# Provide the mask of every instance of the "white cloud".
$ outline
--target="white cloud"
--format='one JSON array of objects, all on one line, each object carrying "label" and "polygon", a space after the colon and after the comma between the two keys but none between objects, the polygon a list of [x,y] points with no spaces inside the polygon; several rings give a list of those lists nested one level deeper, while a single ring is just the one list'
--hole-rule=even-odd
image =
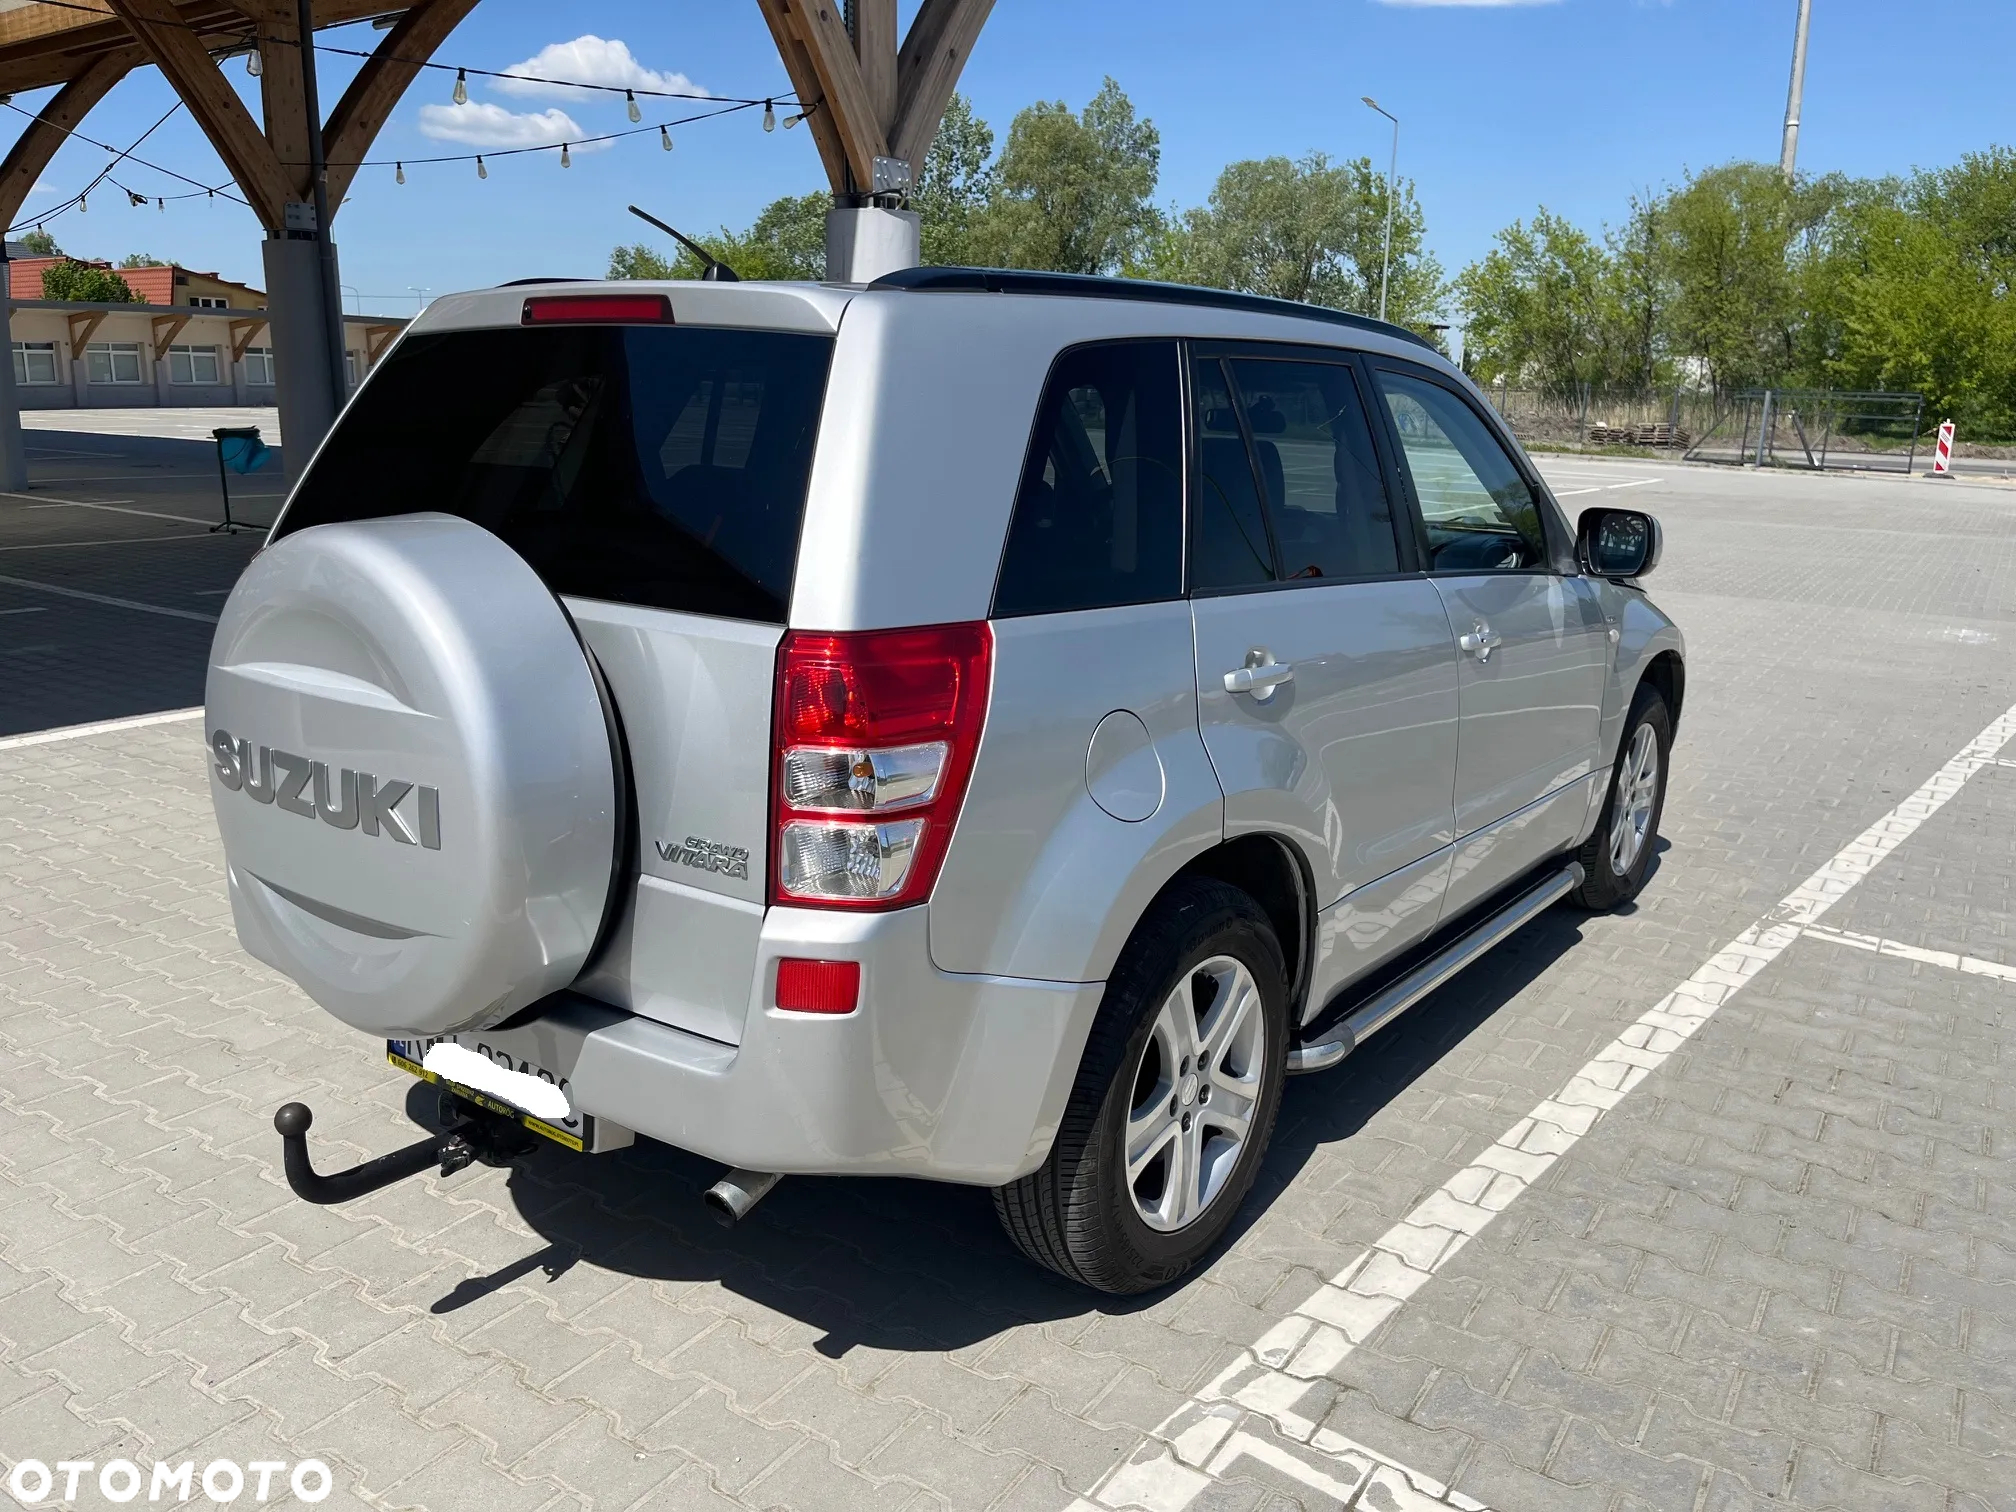
[{"label": "white cloud", "polygon": [[556,146],[571,142],[579,152],[607,146],[607,142],[582,144],[581,138],[589,134],[566,112],[556,107],[542,111],[518,113],[492,103],[472,101],[459,105],[424,104],[419,110],[419,130],[429,138],[492,149]]},{"label": "white cloud", "polygon": [[645,67],[632,53],[625,42],[587,34],[566,42],[549,44],[532,57],[506,68],[504,77],[493,80],[491,86],[501,92],[522,97],[579,98],[586,92],[565,83],[548,83],[541,80],[561,80],[620,88],[698,94],[709,93],[679,72],[664,73]]}]

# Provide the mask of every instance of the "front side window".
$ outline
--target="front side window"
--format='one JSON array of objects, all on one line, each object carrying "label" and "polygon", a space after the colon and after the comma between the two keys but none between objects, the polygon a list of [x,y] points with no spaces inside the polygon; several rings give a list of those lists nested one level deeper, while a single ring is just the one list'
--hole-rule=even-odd
[{"label": "front side window", "polygon": [[1041,399],[1004,553],[993,613],[1000,617],[1158,601],[1180,597],[1182,524],[1181,409],[1177,347],[1170,341],[1102,344],[1067,352],[1058,360]]},{"label": "front side window", "polygon": [[271,386],[275,381],[273,350],[269,347],[256,346],[247,348],[244,355],[245,378],[248,385],[259,386]]},{"label": "front side window", "polygon": [[1545,533],[1534,496],[1507,452],[1472,408],[1449,388],[1405,373],[1381,370],[1377,378],[1390,412],[1427,531],[1432,570],[1448,572],[1513,571],[1546,567],[1548,560]]},{"label": "front side window", "polygon": [[55,343],[14,341],[12,345],[15,382],[19,384],[53,384],[57,382]]},{"label": "front side window", "polygon": [[220,382],[220,367],[217,349],[211,346],[173,345],[169,351],[169,377],[172,384],[216,384]]},{"label": "front side window", "polygon": [[281,535],[317,524],[436,510],[456,514],[496,534],[528,561],[555,593],[777,623],[785,618],[833,339],[827,336],[698,327],[584,325],[438,332],[410,338],[381,363],[324,444],[278,527]]},{"label": "front side window", "polygon": [[87,348],[87,378],[91,384],[138,384],[142,381],[140,349],[138,343],[92,343]]},{"label": "front side window", "polygon": [[1392,574],[1400,569],[1393,514],[1358,385],[1351,369],[1343,364],[1236,358],[1230,365],[1240,407],[1247,422],[1283,580],[1319,580]]}]

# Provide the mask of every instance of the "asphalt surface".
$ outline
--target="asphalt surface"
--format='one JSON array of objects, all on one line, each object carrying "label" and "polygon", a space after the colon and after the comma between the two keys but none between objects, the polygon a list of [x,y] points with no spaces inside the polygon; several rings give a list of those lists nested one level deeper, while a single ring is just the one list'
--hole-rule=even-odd
[{"label": "asphalt surface", "polygon": [[[21,743],[20,733],[193,703],[209,626],[161,610],[208,614],[251,548],[192,524],[45,504],[61,497],[204,519],[194,466],[162,450],[160,488],[85,485],[88,438],[29,499],[0,498],[2,611],[0,651],[47,673],[1,676],[0,967],[0,1462],[326,1462],[334,1507],[1164,1508],[1826,1509],[1973,1512],[2016,1506],[2016,1108],[2005,1072],[2015,982],[2016,492],[1968,483],[1774,476],[1629,462],[1542,459],[1567,507],[1627,501],[1660,514],[1668,550],[1649,588],[1688,633],[1691,665],[1657,872],[1637,905],[1611,917],[1552,912],[1330,1073],[1291,1082],[1265,1175],[1221,1256],[1172,1292],[1120,1303],[1052,1282],[1008,1251],[984,1192],[919,1183],[791,1178],[735,1231],[716,1229],[697,1201],[715,1168],[662,1146],[418,1179],[335,1210],[304,1207],[282,1185],[271,1110],[296,1097],[316,1108],[316,1154],[329,1167],[410,1142],[428,1103],[381,1056],[239,950],[231,929],[193,719]],[[106,1505],[92,1469],[75,1502]]]}]

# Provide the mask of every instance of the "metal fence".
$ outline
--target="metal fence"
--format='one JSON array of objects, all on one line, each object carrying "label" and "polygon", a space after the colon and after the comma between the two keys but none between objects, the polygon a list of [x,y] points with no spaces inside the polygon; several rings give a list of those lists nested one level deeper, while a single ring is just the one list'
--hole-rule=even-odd
[{"label": "metal fence", "polygon": [[1529,446],[1669,448],[1692,460],[1733,464],[1877,470],[1910,472],[1922,437],[1923,397],[1918,393],[1763,389],[1722,396],[1696,389],[1616,390],[1586,386],[1569,393],[1497,385],[1483,390],[1516,435]]},{"label": "metal fence", "polygon": [[1718,410],[1712,395],[1688,389],[1658,390],[1617,390],[1584,386],[1572,393],[1516,388],[1501,384],[1483,390],[1516,435],[1529,446],[1620,446],[1685,449],[1717,419]]},{"label": "metal fence", "polygon": [[1741,392],[1686,451],[1686,459],[1752,466],[1780,465],[1815,470],[1838,468],[1909,473],[1913,469],[1923,421],[1923,396],[1916,393],[1766,389]]}]

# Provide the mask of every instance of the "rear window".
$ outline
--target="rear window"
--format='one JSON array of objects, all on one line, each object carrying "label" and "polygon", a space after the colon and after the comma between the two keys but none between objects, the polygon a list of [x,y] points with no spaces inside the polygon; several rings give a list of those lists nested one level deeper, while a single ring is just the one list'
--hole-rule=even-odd
[{"label": "rear window", "polygon": [[1099,344],[1068,351],[1057,361],[1040,402],[996,589],[994,615],[1001,617],[1149,602],[1181,596],[1182,504],[1182,432],[1178,353],[1174,341]]},{"label": "rear window", "polygon": [[281,523],[281,534],[326,523],[431,511],[454,514],[492,531],[521,554],[556,593],[781,624],[786,616],[815,436],[833,343],[829,336],[652,325],[438,332],[407,339],[363,387],[317,457]]}]

